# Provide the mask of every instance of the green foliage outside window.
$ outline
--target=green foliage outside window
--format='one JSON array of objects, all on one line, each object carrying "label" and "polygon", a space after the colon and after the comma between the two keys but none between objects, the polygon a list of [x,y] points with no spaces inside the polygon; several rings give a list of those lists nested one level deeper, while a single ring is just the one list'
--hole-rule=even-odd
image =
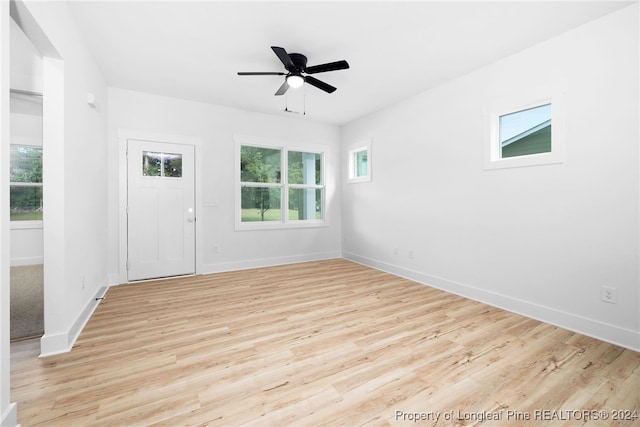
[{"label": "green foliage outside window", "polygon": [[12,145],[10,151],[10,183],[42,183],[42,148],[38,147],[22,146]]},{"label": "green foliage outside window", "polygon": [[[281,150],[261,147],[241,146],[241,183],[264,183],[279,184],[281,179]],[[242,221],[278,221],[282,218],[280,212],[281,206],[280,187],[252,187],[246,186],[241,189]],[[268,215],[269,210],[279,211]]]},{"label": "green foliage outside window", "polygon": [[247,146],[241,146],[241,182],[268,183],[280,183],[281,177],[281,150],[267,148]]},{"label": "green foliage outside window", "polygon": [[[285,151],[285,161],[282,165],[283,153],[282,149],[250,146],[240,146],[241,222],[266,221],[276,221],[317,220],[323,218],[322,154],[296,151]],[[283,199],[286,195],[288,202],[287,210],[283,212]],[[283,173],[287,175],[283,183]]]},{"label": "green foliage outside window", "polygon": [[35,220],[42,220],[43,200],[42,175],[42,147],[12,145],[10,149],[10,217],[11,221]]}]

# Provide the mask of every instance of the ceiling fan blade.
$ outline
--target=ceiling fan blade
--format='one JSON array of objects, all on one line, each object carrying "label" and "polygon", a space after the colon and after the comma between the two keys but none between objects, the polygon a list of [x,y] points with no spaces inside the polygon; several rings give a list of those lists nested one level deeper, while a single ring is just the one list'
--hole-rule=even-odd
[{"label": "ceiling fan blade", "polygon": [[314,86],[328,93],[333,93],[336,89],[336,88],[330,85],[311,76],[305,76],[305,81],[313,86]]},{"label": "ceiling fan blade", "polygon": [[242,76],[243,75],[286,75],[286,73],[280,72],[238,72],[237,74]]},{"label": "ceiling fan blade", "polygon": [[289,87],[288,82],[287,84],[286,78],[284,82],[281,86],[277,91],[275,94],[275,96],[279,96],[285,94]]},{"label": "ceiling fan blade", "polygon": [[284,48],[273,46],[271,46],[271,48],[275,54],[276,54],[287,70],[291,71],[291,69],[295,69],[296,68],[293,62]]},{"label": "ceiling fan blade", "polygon": [[310,74],[339,70],[345,69],[349,69],[349,64],[344,60],[308,67],[305,69],[305,73]]}]

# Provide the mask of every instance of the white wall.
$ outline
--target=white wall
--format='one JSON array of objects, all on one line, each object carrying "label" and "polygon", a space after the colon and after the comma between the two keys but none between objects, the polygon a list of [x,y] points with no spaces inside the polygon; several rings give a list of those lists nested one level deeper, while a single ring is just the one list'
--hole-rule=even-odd
[{"label": "white wall", "polygon": [[10,78],[11,88],[21,90],[42,93],[42,75],[43,71],[42,60],[42,56],[29,39],[15,22],[11,19],[10,64],[11,71]]},{"label": "white wall", "polygon": [[[16,403],[11,403],[10,394],[10,306],[9,302],[10,288],[10,244],[9,221],[9,196],[8,191],[0,191],[0,422],[1,426],[14,426],[17,422]],[[9,185],[9,145],[10,131],[9,127],[10,119],[10,52],[10,2],[0,2],[0,172],[0,186],[7,189]]]},{"label": "white wall", "polygon": [[[107,284],[107,149],[107,93],[106,82],[85,45],[65,2],[30,2],[25,4],[18,2],[17,7],[23,21],[16,19],[43,56],[43,87],[44,97],[43,112],[44,182],[46,186],[44,193],[45,213],[44,217],[45,333],[41,341],[41,350],[44,355],[69,350],[95,303],[95,297]],[[91,108],[87,103],[87,93],[94,93],[98,108]]]},{"label": "white wall", "polygon": [[[343,210],[344,252],[347,257],[439,287],[635,349],[640,349],[639,232],[638,5],[633,5],[415,97],[344,126],[342,136],[344,147],[369,138],[373,140],[373,181],[356,185],[343,182]],[[484,109],[501,97],[537,86],[565,87],[567,160],[564,164],[483,171]],[[618,302],[614,305],[600,301],[600,285],[616,286]],[[414,260],[408,257],[409,249],[415,252]]]},{"label": "white wall", "polygon": [[[218,206],[197,206],[197,221],[202,227],[202,233],[199,237],[201,252],[198,256],[199,273],[205,273],[335,257],[339,257],[341,228],[338,178],[339,172],[339,146],[340,132],[338,127],[301,120],[248,112],[236,109],[114,88],[109,88],[109,231],[109,268],[112,283],[125,282],[126,278],[123,262],[126,257],[123,236],[117,233],[125,219],[119,201],[124,191],[120,184],[125,164],[119,153],[118,130],[123,129],[200,138],[203,142],[200,157],[201,170],[196,172],[199,177],[197,192],[203,201],[216,201]],[[327,194],[330,204],[327,212],[328,226],[315,228],[257,231],[234,231],[235,169],[235,151],[234,134],[239,134],[274,139],[297,144],[325,144],[330,150],[327,165]],[[212,251],[214,243],[221,249],[217,254]]]}]

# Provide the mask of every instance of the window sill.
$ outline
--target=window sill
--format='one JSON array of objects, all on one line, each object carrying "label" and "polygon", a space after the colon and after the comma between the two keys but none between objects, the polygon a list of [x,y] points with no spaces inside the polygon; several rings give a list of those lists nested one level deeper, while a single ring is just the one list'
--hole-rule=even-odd
[{"label": "window sill", "polygon": [[369,176],[365,176],[367,177],[348,178],[348,183],[358,183],[369,182],[371,181],[371,177]]},{"label": "window sill", "polygon": [[484,169],[487,170],[514,168],[556,164],[560,164],[565,162],[564,156],[557,153],[544,153],[525,155],[500,159],[485,161]]},{"label": "window sill", "polygon": [[235,231],[247,231],[270,230],[295,229],[312,228],[318,228],[327,227],[328,225],[327,221],[323,220],[318,220],[316,221],[309,221],[291,222],[285,223],[276,221],[272,222],[244,222],[236,223],[235,227]]},{"label": "window sill", "polygon": [[43,221],[41,220],[35,220],[33,221],[11,221],[10,224],[10,229],[12,230],[29,229],[43,229]]}]

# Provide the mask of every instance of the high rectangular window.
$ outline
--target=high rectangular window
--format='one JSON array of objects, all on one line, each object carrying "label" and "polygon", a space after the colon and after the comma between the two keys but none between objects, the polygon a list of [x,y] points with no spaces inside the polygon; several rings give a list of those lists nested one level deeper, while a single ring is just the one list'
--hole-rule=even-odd
[{"label": "high rectangular window", "polygon": [[365,145],[354,148],[348,151],[347,164],[348,162],[348,172],[349,182],[365,182],[371,180],[371,143],[367,142]]},{"label": "high rectangular window", "polygon": [[486,121],[484,140],[484,170],[490,170],[556,164],[564,163],[566,156],[565,129],[565,91],[561,86],[554,88],[536,87],[511,92],[487,105],[484,116]]},{"label": "high rectangular window", "polygon": [[362,149],[353,153],[353,177],[358,178],[368,176],[368,153],[366,149]]}]

